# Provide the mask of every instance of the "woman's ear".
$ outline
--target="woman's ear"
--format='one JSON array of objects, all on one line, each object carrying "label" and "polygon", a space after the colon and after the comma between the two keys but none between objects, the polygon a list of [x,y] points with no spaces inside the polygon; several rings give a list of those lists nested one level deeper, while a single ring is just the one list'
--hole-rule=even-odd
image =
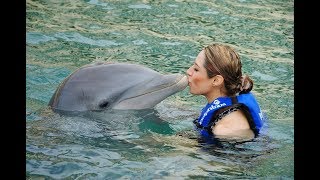
[{"label": "woman's ear", "polygon": [[224,80],[224,79],[221,75],[217,75],[212,78],[213,80],[212,81],[212,85],[215,86],[219,86],[223,84]]}]

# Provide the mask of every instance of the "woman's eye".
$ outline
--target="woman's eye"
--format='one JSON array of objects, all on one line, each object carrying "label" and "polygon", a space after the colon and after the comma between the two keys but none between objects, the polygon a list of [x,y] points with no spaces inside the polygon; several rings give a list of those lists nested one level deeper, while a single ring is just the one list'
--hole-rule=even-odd
[{"label": "woman's eye", "polygon": [[198,69],[196,68],[194,68],[194,71],[198,71]]}]

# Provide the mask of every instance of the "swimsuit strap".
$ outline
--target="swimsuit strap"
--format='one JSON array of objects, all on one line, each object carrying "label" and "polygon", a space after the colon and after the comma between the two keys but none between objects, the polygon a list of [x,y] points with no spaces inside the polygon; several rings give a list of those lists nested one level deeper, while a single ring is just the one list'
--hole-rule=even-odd
[{"label": "swimsuit strap", "polygon": [[241,109],[241,106],[237,105],[238,106],[234,106],[226,108],[224,111],[218,114],[217,114],[214,116],[213,117],[208,126],[215,126],[216,123],[224,117],[232,112],[236,111]]}]

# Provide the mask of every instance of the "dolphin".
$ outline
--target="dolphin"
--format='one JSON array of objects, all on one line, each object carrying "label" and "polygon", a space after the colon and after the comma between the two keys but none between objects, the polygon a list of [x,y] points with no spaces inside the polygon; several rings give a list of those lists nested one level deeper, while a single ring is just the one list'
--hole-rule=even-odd
[{"label": "dolphin", "polygon": [[186,75],[182,74],[162,74],[156,71],[141,65],[126,63],[101,63],[90,64],[79,68],[62,81],[53,94],[48,104],[53,111],[71,112],[78,111],[82,112],[89,111],[101,111],[109,109],[125,109],[129,110],[150,109],[169,96],[183,90],[187,87],[188,83]]}]

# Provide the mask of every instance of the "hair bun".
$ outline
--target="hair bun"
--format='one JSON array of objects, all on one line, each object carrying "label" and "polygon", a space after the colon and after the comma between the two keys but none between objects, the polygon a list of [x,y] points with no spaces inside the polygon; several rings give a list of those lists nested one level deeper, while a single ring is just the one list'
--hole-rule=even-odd
[{"label": "hair bun", "polygon": [[247,75],[243,75],[241,78],[241,80],[240,93],[247,93],[251,91],[253,87],[253,82],[251,78]]}]

